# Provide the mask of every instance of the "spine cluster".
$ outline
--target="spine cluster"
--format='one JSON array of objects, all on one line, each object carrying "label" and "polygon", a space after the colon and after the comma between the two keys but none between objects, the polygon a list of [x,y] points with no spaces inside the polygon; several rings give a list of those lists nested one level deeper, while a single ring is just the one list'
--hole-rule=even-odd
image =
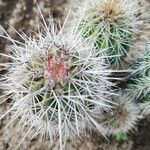
[{"label": "spine cluster", "polygon": [[[94,36],[95,38],[95,44],[98,50],[104,51],[104,55],[106,55],[107,56],[106,61],[109,65],[110,64],[112,69],[124,69],[128,63],[125,59],[128,55],[128,53],[130,49],[131,48],[136,35],[139,31],[139,25],[141,21],[137,16],[139,12],[139,9],[138,2],[134,0],[90,0],[85,4],[86,6],[83,16],[81,26],[82,31],[83,29],[83,36],[87,37],[90,36]],[[79,8],[79,12],[83,12],[82,11],[83,8]]]},{"label": "spine cluster", "polygon": [[132,73],[130,78],[128,82],[128,89],[127,89],[130,96],[136,101],[140,102],[140,106],[143,111],[144,114],[149,114],[150,112],[150,102],[149,104],[150,96],[150,43],[148,42],[149,43],[145,42],[142,48],[142,50],[137,59],[135,60],[132,69],[133,67],[133,73]]}]

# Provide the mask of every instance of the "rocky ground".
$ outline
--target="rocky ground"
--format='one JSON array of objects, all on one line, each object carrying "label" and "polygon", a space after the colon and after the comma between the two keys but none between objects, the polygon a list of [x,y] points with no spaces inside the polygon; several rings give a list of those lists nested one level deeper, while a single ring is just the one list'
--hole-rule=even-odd
[{"label": "rocky ground", "polygon": [[[37,24],[40,22],[41,18],[36,3],[37,1],[44,16],[47,20],[51,14],[57,23],[59,19],[63,23],[63,21],[69,1],[70,0],[0,0],[0,24],[9,34],[9,35],[18,40],[21,40],[14,30],[15,28],[19,33],[23,31],[28,35],[33,34],[32,30],[37,30]],[[117,142],[114,137],[109,137],[109,141],[104,139],[101,135],[95,132],[89,133],[85,138],[84,136],[82,140],[78,138],[72,142],[68,139],[66,146],[66,150],[150,150],[150,118],[147,117],[138,123],[137,130],[129,134],[129,140],[125,142]],[[0,121],[0,150],[15,150],[23,137],[24,137],[26,131],[19,132],[14,129],[15,124],[12,124],[10,128],[5,128],[5,125],[8,123],[9,117],[8,115],[6,118]],[[57,150],[58,148],[57,141],[50,141],[46,140],[41,142],[40,138],[37,137],[32,139],[29,144],[29,140],[30,134],[24,140],[20,146],[19,150]],[[10,45],[12,44],[0,37],[0,52],[5,53],[9,52]],[[150,0],[143,0],[142,4],[147,13],[145,15],[146,21],[149,25],[150,21]],[[150,38],[150,29],[146,26],[143,34],[139,35],[139,39]],[[5,104],[0,105],[0,113],[1,113],[9,108],[9,106]],[[7,61],[5,57],[0,57],[0,63]],[[0,34],[3,35],[4,31],[0,28]]]}]

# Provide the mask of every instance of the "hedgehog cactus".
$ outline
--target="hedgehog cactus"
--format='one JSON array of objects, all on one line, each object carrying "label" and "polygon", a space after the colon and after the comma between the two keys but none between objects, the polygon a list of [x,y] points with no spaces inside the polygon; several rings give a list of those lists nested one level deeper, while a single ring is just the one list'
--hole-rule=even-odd
[{"label": "hedgehog cactus", "polygon": [[37,35],[37,39],[21,36],[25,40],[25,44],[20,45],[19,42],[15,43],[13,39],[9,38],[14,44],[13,50],[12,51],[13,55],[8,55],[7,57],[11,58],[12,63],[1,64],[8,71],[0,81],[0,86],[5,92],[6,98],[11,96],[13,100],[11,109],[7,112],[1,118],[5,116],[9,112],[13,113],[10,122],[22,117],[18,124],[19,128],[23,128],[27,125],[31,125],[27,133],[29,133],[31,129],[35,127],[36,131],[33,136],[39,133],[44,137],[52,138],[58,135],[60,138],[60,142],[62,145],[62,135],[64,140],[68,137],[73,137],[79,134],[87,128],[88,130],[93,126],[101,130],[100,126],[94,118],[98,118],[102,110],[106,110],[110,106],[107,94],[110,96],[109,88],[111,84],[108,80],[107,74],[109,74],[102,58],[98,56],[94,47],[85,40],[82,39],[79,34],[74,31],[74,29],[70,29],[67,33],[58,32],[52,24],[50,30],[46,25],[44,30]]},{"label": "hedgehog cactus", "polygon": [[[105,49],[107,50],[103,52],[107,57],[106,59],[113,69],[120,69],[125,68],[125,58],[128,53],[135,36],[135,35],[138,31],[138,26],[140,22],[138,15],[139,11],[138,2],[134,0],[88,0],[86,4],[84,4],[86,8],[82,18],[82,23],[80,26],[81,30],[82,28],[83,36],[87,37],[90,36],[96,37],[96,41],[95,44],[99,50],[101,49]],[[78,10],[82,12],[78,12],[82,15],[84,6],[80,6],[82,7]]]},{"label": "hedgehog cactus", "polygon": [[150,97],[150,43],[144,43],[142,52],[141,53],[137,59],[136,59],[134,64],[133,65],[133,70],[134,70],[131,76],[131,77],[128,82],[128,92],[129,92],[131,97],[135,99],[137,101],[142,103],[140,104],[142,109],[144,109],[145,114],[146,113],[150,112],[150,101],[149,103]]},{"label": "hedgehog cactus", "polygon": [[138,108],[136,104],[126,97],[126,95],[120,94],[120,91],[119,94],[117,96],[113,96],[112,99],[115,103],[116,105],[110,111],[106,112],[102,115],[101,122],[102,123],[101,125],[103,128],[104,133],[108,134],[109,135],[117,135],[117,137],[122,134],[123,136],[123,133],[127,133],[129,131],[134,128],[135,125],[140,117],[139,118],[139,113]]}]

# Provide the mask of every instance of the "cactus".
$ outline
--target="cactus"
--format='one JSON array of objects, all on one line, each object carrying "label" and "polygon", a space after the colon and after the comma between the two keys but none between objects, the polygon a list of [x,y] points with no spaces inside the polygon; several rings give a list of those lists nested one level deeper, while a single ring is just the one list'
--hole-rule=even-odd
[{"label": "cactus", "polygon": [[95,44],[98,50],[102,50],[107,57],[106,58],[107,62],[110,64],[113,69],[122,69],[126,68],[126,64],[129,63],[125,61],[125,57],[128,56],[129,49],[131,48],[133,43],[132,43],[135,37],[139,30],[140,18],[139,20],[138,14],[140,10],[138,4],[138,2],[134,0],[88,0],[86,4],[85,3],[79,8],[79,12],[76,14],[83,14],[82,19],[82,23],[80,26],[81,30],[82,28],[83,36],[86,37],[93,36],[95,39]]},{"label": "cactus", "polygon": [[6,56],[11,58],[11,63],[6,63],[5,67],[8,71],[0,81],[0,86],[4,91],[5,96],[11,95],[13,102],[11,109],[7,112],[1,118],[11,111],[12,117],[11,122],[21,117],[17,127],[24,128],[27,124],[30,127],[27,133],[33,128],[37,129],[33,136],[33,137],[39,133],[44,137],[52,138],[59,135],[61,149],[62,147],[62,141],[69,137],[73,138],[75,136],[94,126],[101,131],[100,126],[95,119],[99,117],[100,111],[109,109],[110,103],[107,95],[111,96],[109,91],[111,84],[108,80],[108,75],[109,73],[102,57],[97,55],[95,48],[91,43],[87,42],[91,40],[82,39],[79,34],[75,32],[74,28],[68,29],[68,31],[63,34],[63,27],[59,32],[57,29],[51,22],[50,30],[46,25],[42,32],[38,33],[36,39],[25,36],[21,36],[26,43],[21,45],[9,37],[10,40],[14,43],[12,51],[13,54]]},{"label": "cactus", "polygon": [[141,102],[140,106],[145,113],[148,113],[150,111],[149,107],[150,107],[149,103],[150,97],[150,43],[148,42],[146,43],[144,43],[142,50],[140,54],[136,60],[135,61],[132,68],[133,68],[133,72],[130,79],[129,78],[128,85],[128,90],[127,90],[130,96],[135,100],[139,102]]},{"label": "cactus", "polygon": [[[29,127],[25,137],[34,127],[35,131],[31,138],[39,134],[43,137],[52,139],[59,136],[60,144],[60,149],[63,149],[63,142],[68,138],[73,138],[94,128],[98,129],[103,135],[116,135],[117,140],[127,140],[127,132],[132,129],[140,118],[138,107],[133,101],[134,99],[149,104],[150,96],[150,52],[148,51],[137,59],[133,66],[134,71],[129,81],[128,90],[116,88],[110,79],[115,80],[118,78],[112,77],[114,72],[124,72],[117,69],[126,68],[125,58],[132,46],[134,38],[138,32],[140,21],[138,16],[139,10],[138,4],[136,0],[88,0],[85,7],[81,6],[81,18],[76,19],[79,20],[69,28],[65,28],[65,24],[61,27],[56,27],[50,18],[49,26],[47,26],[43,17],[44,25],[43,29],[36,34],[36,37],[29,37],[24,34],[19,36],[25,41],[22,43],[13,39],[4,31],[9,39],[13,44],[13,48],[10,55],[0,54],[9,58],[10,62],[0,65],[3,69],[8,71],[0,78],[0,87],[3,91],[5,98],[0,103],[5,102],[8,98],[12,99],[12,106],[7,112],[0,116],[1,119],[11,112],[11,119],[8,125],[14,121],[18,121],[17,127],[23,129],[27,126]],[[148,105],[145,110],[150,112],[150,106]],[[118,89],[115,94],[113,89]],[[146,106],[142,103],[141,108]],[[78,10],[78,16],[80,13]]]},{"label": "cactus", "polygon": [[135,100],[142,101],[142,99],[148,99],[145,97],[149,96],[150,90],[150,59],[150,43],[144,43],[143,47],[141,52],[135,61],[132,68],[133,72],[131,75],[131,77],[128,82],[129,82],[129,93],[131,90],[131,95]]},{"label": "cactus", "polygon": [[125,94],[122,94],[119,90],[118,95],[112,97],[112,101],[116,104],[115,105],[110,111],[106,112],[105,111],[103,115],[101,115],[102,117],[100,120],[100,121],[102,124],[101,125],[103,128],[103,132],[107,134],[108,135],[116,135],[116,138],[119,139],[125,139],[125,133],[127,133],[135,127],[135,125],[140,118],[139,115],[139,111],[137,106],[131,99],[127,98]]},{"label": "cactus", "polygon": [[128,138],[126,133],[123,133],[121,132],[116,134],[116,139],[118,142],[123,141],[128,141]]}]

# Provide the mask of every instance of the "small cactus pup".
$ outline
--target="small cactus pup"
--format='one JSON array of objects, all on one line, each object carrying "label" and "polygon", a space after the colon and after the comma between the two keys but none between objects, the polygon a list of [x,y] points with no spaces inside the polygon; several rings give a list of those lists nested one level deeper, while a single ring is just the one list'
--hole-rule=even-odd
[{"label": "small cactus pup", "polygon": [[12,117],[11,122],[19,120],[18,123],[18,128],[24,129],[28,125],[29,127],[28,134],[32,128],[37,129],[33,136],[33,137],[39,134],[43,137],[51,138],[59,136],[61,150],[63,146],[62,141],[69,137],[73,138],[75,136],[83,132],[85,133],[86,129],[90,129],[94,127],[98,128],[101,132],[100,126],[95,119],[96,116],[98,118],[101,111],[106,110],[111,106],[108,97],[112,92],[109,91],[111,84],[108,79],[109,72],[102,57],[97,55],[93,45],[83,38],[76,31],[73,27],[63,33],[63,27],[59,32],[52,22],[50,22],[50,28],[46,24],[42,31],[36,34],[36,38],[32,38],[22,35],[21,36],[25,43],[23,44],[14,40],[8,36],[6,38],[13,42],[12,55],[5,56],[11,59],[11,63],[1,64],[4,68],[8,70],[6,74],[0,79],[0,86],[3,90],[6,97],[12,97],[12,106],[8,112],[1,116],[2,118],[11,111]]},{"label": "small cactus pup", "polygon": [[115,96],[112,97],[112,99],[115,104],[111,110],[107,112],[104,112],[100,121],[102,123],[101,125],[103,128],[103,132],[107,134],[108,135],[116,135],[116,139],[121,141],[122,140],[127,140],[127,137],[126,132],[127,134],[130,130],[134,129],[136,124],[140,117],[139,118],[139,113],[138,106],[131,100],[126,97],[126,95],[122,94],[121,95],[119,91],[119,94]]},{"label": "small cactus pup", "polygon": [[83,20],[81,25],[80,26],[81,30],[82,28],[83,36],[86,37],[91,36],[96,37],[96,39],[95,46],[96,44],[98,50],[102,50],[103,51],[105,49],[104,53],[107,57],[107,61],[111,66],[111,68],[116,69],[124,69],[128,63],[128,62],[125,61],[125,57],[128,56],[128,53],[134,39],[139,30],[139,25],[141,22],[139,15],[139,11],[140,11],[137,0],[88,0],[84,5],[79,8],[79,12],[84,12],[83,17],[82,15]]},{"label": "small cactus pup", "polygon": [[128,91],[131,97],[137,101],[140,102],[140,105],[144,113],[146,114],[150,113],[150,42],[146,42],[148,43],[144,43],[142,50],[138,57],[135,61],[133,65],[133,72],[130,79],[129,78],[128,85]]},{"label": "small cactus pup", "polygon": [[116,136],[116,140],[119,142],[124,141],[128,141],[128,137],[126,133],[125,133],[119,132],[121,133],[117,133]]}]

